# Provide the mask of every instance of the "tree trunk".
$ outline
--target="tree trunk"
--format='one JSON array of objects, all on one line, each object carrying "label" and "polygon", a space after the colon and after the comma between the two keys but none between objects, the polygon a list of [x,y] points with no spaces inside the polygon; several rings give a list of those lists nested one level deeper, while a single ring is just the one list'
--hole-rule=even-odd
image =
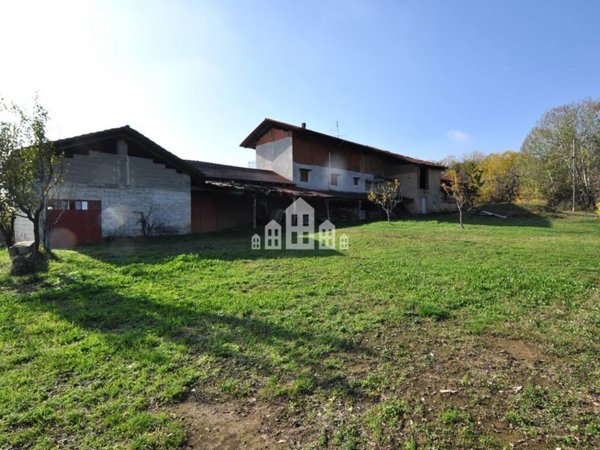
[{"label": "tree trunk", "polygon": [[459,220],[461,228],[464,229],[463,218],[463,214],[462,209],[459,205],[458,210],[459,208]]},{"label": "tree trunk", "polygon": [[386,211],[387,218],[387,222],[389,223],[391,222],[390,217],[390,212],[386,210],[385,213]]},{"label": "tree trunk", "polygon": [[2,234],[5,244],[7,248],[12,246],[15,242],[14,230],[15,218],[16,217],[12,216],[8,223],[0,225],[0,231]]},{"label": "tree trunk", "polygon": [[43,247],[46,253],[50,258],[54,260],[58,260],[59,259],[50,246],[49,236],[50,234],[50,230],[46,230],[44,237],[42,240]]},{"label": "tree trunk", "polygon": [[33,257],[34,261],[38,259],[40,252],[40,212],[36,212],[33,217],[33,232],[34,238]]}]

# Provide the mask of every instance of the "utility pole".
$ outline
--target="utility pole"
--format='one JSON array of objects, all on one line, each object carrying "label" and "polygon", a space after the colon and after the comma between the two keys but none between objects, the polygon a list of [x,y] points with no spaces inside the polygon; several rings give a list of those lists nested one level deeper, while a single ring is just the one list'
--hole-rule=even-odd
[{"label": "utility pole", "polygon": [[575,142],[575,138],[573,138],[572,147],[572,212],[575,212],[576,194],[576,165]]}]

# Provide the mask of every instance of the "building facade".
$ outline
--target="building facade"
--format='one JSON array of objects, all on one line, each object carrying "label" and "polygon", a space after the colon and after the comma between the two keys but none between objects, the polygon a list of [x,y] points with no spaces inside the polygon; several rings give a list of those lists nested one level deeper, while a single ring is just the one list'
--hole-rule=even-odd
[{"label": "building facade", "polygon": [[342,198],[349,194],[363,194],[366,201],[366,195],[376,184],[389,180],[398,179],[401,183],[404,206],[413,214],[454,211],[456,206],[444,194],[441,188],[441,176],[445,167],[439,164],[378,149],[307,129],[304,123],[300,127],[266,118],[240,145],[256,150],[256,168],[275,172],[291,180],[297,188],[329,193],[334,197]]},{"label": "building facade", "polygon": [[[456,210],[454,203],[446,199],[441,187],[442,165],[355,143],[297,126],[266,118],[240,145],[255,150],[256,168],[247,168],[181,159],[140,133],[127,126],[55,141],[56,149],[64,153],[63,183],[56,191],[47,208],[45,237],[53,247],[66,247],[98,242],[108,238],[125,236],[199,233],[238,228],[256,228],[271,222],[272,233],[282,234],[273,224],[281,224],[290,201],[303,198],[310,202],[294,202],[296,208],[311,209],[297,213],[295,223],[287,223],[286,227],[297,228],[298,239],[289,245],[306,246],[304,230],[317,221],[377,219],[382,212],[367,200],[367,194],[379,183],[395,179],[401,181],[403,202],[397,213],[421,214]],[[32,225],[27,219],[17,218],[15,236],[17,240],[32,240]],[[269,245],[281,245],[281,241],[264,237]],[[310,223],[305,225],[306,215]]]}]

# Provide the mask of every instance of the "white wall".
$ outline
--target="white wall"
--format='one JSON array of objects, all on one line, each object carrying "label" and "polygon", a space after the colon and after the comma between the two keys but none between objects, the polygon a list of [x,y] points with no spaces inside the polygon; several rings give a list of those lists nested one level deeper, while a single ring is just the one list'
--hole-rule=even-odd
[{"label": "white wall", "polygon": [[34,241],[33,230],[33,226],[32,222],[25,218],[18,216],[15,221],[15,229],[14,233],[15,235],[15,242],[24,241]]},{"label": "white wall", "polygon": [[[323,166],[293,163],[293,179],[297,186],[307,189],[340,191],[347,192],[366,192],[366,180],[373,181],[373,175],[369,174],[334,168],[330,169]],[[309,182],[304,182],[300,181],[300,169],[310,169]],[[330,185],[330,174],[339,174],[337,186]],[[361,178],[358,185],[353,184],[354,177]]]},{"label": "white wall", "polygon": [[271,170],[291,180],[293,177],[293,162],[292,137],[286,137],[279,140],[256,146],[256,168],[258,169]]},{"label": "white wall", "polygon": [[[368,180],[372,182],[375,178],[373,174],[364,173],[324,166],[297,163],[293,161],[292,137],[287,137],[276,141],[256,146],[256,168],[270,170],[292,180],[300,188],[319,190],[328,190],[348,192],[367,192],[366,181]],[[453,201],[444,202],[441,187],[441,169],[429,168],[429,184],[428,189],[421,189],[419,181],[419,167],[415,165],[395,165],[386,168],[385,177],[399,179],[402,187],[402,195],[413,200],[404,204],[412,214],[421,214],[421,197],[427,197],[427,213],[455,211],[456,207]],[[300,181],[300,169],[306,169],[310,170],[308,183]],[[337,187],[330,185],[330,173],[339,174]],[[359,185],[354,185],[353,180],[355,176],[360,178]]]}]

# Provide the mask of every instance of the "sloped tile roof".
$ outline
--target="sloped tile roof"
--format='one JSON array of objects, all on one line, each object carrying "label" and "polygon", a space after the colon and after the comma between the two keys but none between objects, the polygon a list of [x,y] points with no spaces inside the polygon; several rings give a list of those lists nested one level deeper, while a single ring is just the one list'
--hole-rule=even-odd
[{"label": "sloped tile roof", "polygon": [[420,159],[357,143],[294,125],[276,120],[265,118],[242,142],[240,146],[247,148],[256,148],[257,141],[267,132],[272,128],[277,128],[287,131],[291,131],[298,136],[322,140],[329,142],[339,148],[345,146],[369,153],[377,154],[392,158],[401,162],[427,166],[430,167],[444,169],[446,166],[433,162]]}]

